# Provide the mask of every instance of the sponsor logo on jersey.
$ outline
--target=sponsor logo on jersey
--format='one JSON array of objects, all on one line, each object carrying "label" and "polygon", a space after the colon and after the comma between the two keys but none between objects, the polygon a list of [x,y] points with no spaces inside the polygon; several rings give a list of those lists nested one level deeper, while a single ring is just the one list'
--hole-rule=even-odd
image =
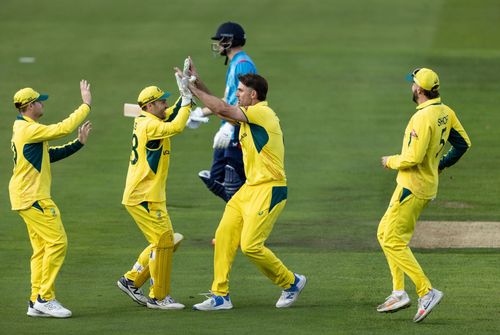
[{"label": "sponsor logo on jersey", "polygon": [[245,132],[243,133],[242,133],[239,139],[240,143],[247,135],[247,133]]},{"label": "sponsor logo on jersey", "polygon": [[448,115],[446,115],[443,117],[438,119],[438,126],[444,125],[447,124],[448,120]]}]

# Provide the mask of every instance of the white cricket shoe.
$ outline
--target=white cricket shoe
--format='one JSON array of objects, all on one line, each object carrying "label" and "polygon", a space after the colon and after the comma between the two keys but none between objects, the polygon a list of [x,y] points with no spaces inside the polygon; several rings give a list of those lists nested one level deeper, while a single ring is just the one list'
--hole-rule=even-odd
[{"label": "white cricket shoe", "polygon": [[175,252],[181,243],[184,238],[184,236],[182,234],[178,233],[174,233],[173,237],[174,243],[174,247],[173,251]]},{"label": "white cricket shoe", "polygon": [[185,308],[185,305],[175,302],[173,298],[168,295],[162,300],[158,300],[154,298],[152,298],[148,299],[147,303],[147,307],[153,309],[154,309],[176,310]]},{"label": "white cricket shoe", "polygon": [[206,295],[207,299],[201,303],[193,305],[193,310],[207,311],[222,310],[228,310],[233,308],[232,302],[231,302],[229,294],[225,296],[220,296],[212,294]]},{"label": "white cricket shoe", "polygon": [[143,293],[142,289],[134,286],[134,282],[122,276],[117,282],[117,285],[120,289],[122,291],[128,295],[132,300],[141,305],[142,305],[146,306],[148,299]]},{"label": "white cricket shoe", "polygon": [[39,296],[33,306],[37,311],[48,315],[57,318],[67,318],[72,316],[72,312],[64,307],[55,299],[46,301],[41,300]]},{"label": "white cricket shoe", "polygon": [[411,303],[410,299],[407,293],[405,292],[401,294],[393,293],[386,298],[385,302],[377,307],[377,311],[381,313],[392,313],[410,307]]},{"label": "white cricket shoe", "polygon": [[418,309],[413,321],[417,323],[422,321],[429,315],[433,308],[439,304],[444,294],[440,291],[436,289],[431,289],[427,294],[422,297],[418,299]]},{"label": "white cricket shoe", "polygon": [[283,308],[290,307],[297,299],[299,295],[304,288],[307,282],[307,278],[305,276],[298,274],[294,274],[295,278],[295,281],[289,289],[283,290],[281,295],[279,299],[276,304],[276,308]]},{"label": "white cricket shoe", "polygon": [[29,301],[27,315],[31,317],[51,317],[50,315],[43,313],[37,310],[33,307],[34,303],[31,301]]}]

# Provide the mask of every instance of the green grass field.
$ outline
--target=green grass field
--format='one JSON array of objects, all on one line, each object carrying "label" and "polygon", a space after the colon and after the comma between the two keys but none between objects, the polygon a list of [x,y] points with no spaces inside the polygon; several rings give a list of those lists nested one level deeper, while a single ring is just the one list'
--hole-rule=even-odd
[{"label": "green grass field", "polygon": [[[498,103],[500,96],[500,29],[500,3],[494,0],[352,1],[256,0],[245,4],[222,0],[123,1],[3,0],[0,4],[0,160],[0,254],[2,281],[0,334],[354,334],[495,334],[500,328],[500,302],[498,298],[499,250],[416,250],[416,255],[434,285],[445,292],[444,300],[426,321],[417,325],[411,321],[416,309],[416,295],[409,279],[407,289],[414,303],[411,308],[392,315],[379,315],[374,309],[392,290],[388,267],[374,234],[395,185],[395,173],[380,168],[380,156],[399,152],[405,126],[414,109],[409,84],[403,80],[406,73],[419,66],[431,67],[440,74],[442,100],[456,110],[474,145],[458,164],[442,175],[439,196],[424,212],[422,220],[500,221],[500,152],[496,146],[500,141]],[[134,102],[141,88],[154,84],[177,94],[172,66],[181,66],[185,56],[191,55],[207,85],[215,92],[223,94],[225,70],[222,59],[212,59],[209,40],[218,25],[230,19],[241,23],[247,31],[247,50],[270,85],[269,103],[279,115],[285,135],[289,200],[268,244],[292,270],[308,275],[309,284],[294,308],[279,311],[273,306],[280,293],[245,257],[238,255],[230,278],[234,310],[216,313],[150,311],[135,305],[116,288],[116,280],[128,269],[147,242],[120,203],[130,153],[132,120],[121,116],[123,102]],[[32,319],[25,316],[29,289],[29,260],[31,249],[23,221],[10,207],[7,188],[13,163],[9,144],[15,112],[11,97],[20,88],[28,86],[49,94],[42,123],[57,123],[80,104],[78,83],[83,77],[91,82],[94,102],[90,118],[95,126],[88,145],[75,156],[53,165],[52,195],[61,210],[69,241],[68,255],[57,282],[58,299],[73,311],[74,317],[68,320]],[[211,195],[195,175],[210,165],[212,138],[219,124],[215,119],[196,131],[188,129],[173,140],[167,202],[174,227],[187,238],[175,256],[171,295],[189,306],[204,299],[197,294],[209,290],[212,276],[212,249],[210,242],[223,210],[223,203]],[[24,56],[37,57],[34,64],[20,64],[17,59]],[[448,202],[462,203],[464,208],[448,208]]]}]

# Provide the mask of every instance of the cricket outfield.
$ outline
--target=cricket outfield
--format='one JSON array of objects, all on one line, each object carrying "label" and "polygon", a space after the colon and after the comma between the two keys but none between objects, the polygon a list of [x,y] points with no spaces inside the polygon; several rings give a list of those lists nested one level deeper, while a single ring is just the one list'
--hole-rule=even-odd
[{"label": "cricket outfield", "polygon": [[[0,327],[2,334],[227,334],[306,334],[494,334],[500,329],[498,289],[500,249],[492,248],[416,249],[414,253],[434,285],[445,293],[443,301],[421,325],[411,322],[418,302],[412,283],[406,280],[413,307],[394,314],[380,315],[375,309],[391,291],[391,280],[386,260],[376,241],[376,228],[395,186],[395,172],[380,168],[380,156],[399,153],[404,128],[415,109],[405,75],[415,67],[427,66],[440,74],[442,100],[455,110],[472,140],[472,148],[457,164],[441,174],[439,195],[424,211],[421,221],[500,222],[499,125],[500,71],[500,2],[492,0],[357,1],[256,0],[242,5],[225,0],[122,1],[4,0],[0,4],[0,153],[2,157],[0,173],[0,255],[3,282]],[[243,24],[248,40],[245,47],[269,84],[268,104],[278,113],[284,133],[290,198],[267,243],[292,270],[308,275],[308,286],[291,309],[279,310],[273,307],[281,292],[239,253],[231,273],[231,297],[235,309],[216,313],[147,310],[131,302],[116,286],[116,282],[147,243],[121,203],[131,145],[132,119],[123,117],[123,103],[133,103],[142,88],[154,84],[177,95],[173,66],[181,67],[184,58],[190,54],[208,86],[222,96],[225,71],[224,60],[211,58],[210,39],[219,24],[230,19]],[[88,79],[94,92],[91,119],[94,128],[88,143],[78,155],[52,165],[52,196],[60,209],[69,240],[68,254],[57,281],[57,298],[74,313],[69,320],[27,318],[31,248],[23,221],[11,210],[7,191],[12,169],[11,130],[16,115],[11,98],[18,89],[28,86],[49,95],[42,124],[58,122],[80,104],[78,81]],[[215,118],[195,131],[188,129],[173,139],[167,198],[167,204],[174,228],[186,237],[174,258],[172,296],[189,307],[205,299],[197,293],[209,291],[212,274],[212,237],[225,205],[206,190],[196,173],[210,165],[213,138],[219,122]]]}]

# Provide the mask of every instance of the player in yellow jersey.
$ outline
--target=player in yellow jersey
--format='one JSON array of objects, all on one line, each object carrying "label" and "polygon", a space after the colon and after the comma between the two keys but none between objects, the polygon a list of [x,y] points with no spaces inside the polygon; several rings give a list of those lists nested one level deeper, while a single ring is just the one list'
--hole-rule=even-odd
[{"label": "player in yellow jersey", "polygon": [[239,245],[244,254],[274,283],[283,289],[281,296],[276,304],[278,308],[289,307],[295,302],[306,283],[306,277],[292,272],[265,246],[265,242],[270,234],[279,215],[285,206],[287,195],[287,185],[284,167],[284,148],[283,135],[277,115],[268,105],[266,98],[268,86],[264,78],[255,74],[240,75],[237,91],[238,105],[230,105],[221,99],[207,93],[208,89],[199,79],[189,89],[215,114],[223,119],[240,125],[239,139],[242,149],[245,174],[247,178],[245,183],[228,202],[215,235],[214,276],[210,295],[207,300],[193,306],[193,309],[207,311],[229,309],[233,307],[229,295],[229,273]]},{"label": "player in yellow jersey", "polygon": [[[117,282],[118,287],[137,303],[155,309],[182,309],[185,305],[175,302],[170,295],[170,281],[174,240],[173,228],[166,207],[166,184],[171,150],[170,137],[182,132],[189,117],[192,95],[187,87],[187,83],[182,84],[177,76],[181,96],[172,107],[168,107],[166,99],[170,94],[155,86],[146,87],[139,94],[138,103],[142,110],[141,116],[135,118],[132,139],[132,148],[125,189],[122,202],[145,236],[149,244],[139,256],[137,261],[130,271],[124,274]],[[151,274],[151,283],[149,298],[145,297],[140,287]]]},{"label": "player in yellow jersey", "polygon": [[73,132],[84,120],[90,112],[91,98],[90,85],[83,79],[80,83],[80,89],[83,102],[70,116],[57,124],[43,125],[37,122],[44,115],[44,107],[42,102],[48,99],[48,95],[42,95],[31,88],[24,88],[15,93],[13,100],[15,106],[19,113],[13,127],[13,133],[11,145],[14,155],[14,165],[13,174],[9,184],[9,192],[12,209],[18,212],[26,224],[33,251],[31,259],[31,295],[27,315],[34,317],[47,317],[66,318],[72,315],[71,311],[62,306],[56,299],[55,290],[55,281],[65,258],[67,246],[67,238],[58,208],[51,198],[51,170],[50,163],[66,158],[82,148],[86,142],[91,128],[90,122],[85,122],[78,130],[78,138],[66,145],[55,147],[50,147],[48,141],[64,137]]},{"label": "player in yellow jersey", "polygon": [[[438,186],[438,174],[444,169],[456,163],[471,145],[469,138],[453,110],[441,102],[439,91],[439,78],[435,72],[425,67],[414,71],[406,78],[412,82],[413,101],[418,105],[405,130],[401,154],[381,157],[381,163],[385,168],[398,170],[397,185],[387,210],[379,224],[377,236],[388,262],[393,281],[393,290],[384,303],[377,307],[378,312],[393,312],[410,306],[410,300],[404,288],[405,273],[414,282],[418,296],[418,309],[413,322],[421,322],[442,299],[443,293],[433,287],[408,246],[420,213],[430,200],[436,197]],[[443,152],[446,141],[452,146],[449,152],[443,157]]]}]

